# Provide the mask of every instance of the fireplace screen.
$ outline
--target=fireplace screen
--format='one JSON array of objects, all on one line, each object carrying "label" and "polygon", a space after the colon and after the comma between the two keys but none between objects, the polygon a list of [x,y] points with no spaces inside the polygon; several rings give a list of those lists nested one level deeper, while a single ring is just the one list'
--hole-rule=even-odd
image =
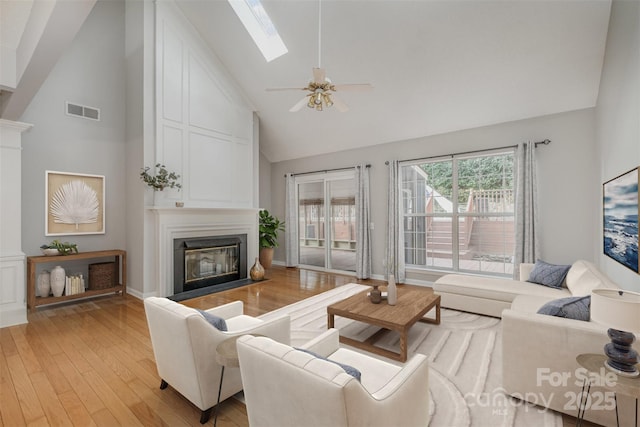
[{"label": "fireplace screen", "polygon": [[236,235],[229,235],[174,239],[174,294],[209,286],[223,284],[247,278],[247,234],[238,234]]},{"label": "fireplace screen", "polygon": [[185,251],[184,264],[184,269],[185,273],[184,282],[189,283],[215,277],[238,274],[239,260],[239,256],[238,245],[225,246],[201,249],[190,249]]}]

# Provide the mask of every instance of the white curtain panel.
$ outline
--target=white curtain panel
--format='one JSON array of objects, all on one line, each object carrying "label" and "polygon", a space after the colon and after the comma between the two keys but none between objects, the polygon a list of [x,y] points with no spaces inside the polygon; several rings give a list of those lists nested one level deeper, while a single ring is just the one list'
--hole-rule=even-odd
[{"label": "white curtain panel", "polygon": [[285,190],[286,194],[285,205],[285,265],[288,267],[294,267],[298,265],[298,236],[296,200],[296,188],[294,174],[288,173],[285,177]]},{"label": "white curtain panel", "polygon": [[386,268],[387,279],[390,274],[394,275],[396,283],[404,283],[405,278],[404,239],[403,217],[400,210],[402,205],[402,196],[401,181],[399,178],[399,162],[395,160],[389,162],[388,195],[388,216],[387,239]]},{"label": "white curtain panel", "polygon": [[519,276],[519,265],[524,262],[531,263],[535,262],[539,257],[539,247],[537,233],[538,226],[537,209],[537,188],[536,177],[535,144],[531,142],[525,144],[519,143],[517,150],[516,202],[516,240],[514,277],[516,280]]},{"label": "white curtain panel", "polygon": [[370,198],[369,169],[364,163],[355,168],[356,186],[356,198],[355,202],[356,214],[356,277],[359,279],[366,279],[371,277],[371,258],[370,213]]}]

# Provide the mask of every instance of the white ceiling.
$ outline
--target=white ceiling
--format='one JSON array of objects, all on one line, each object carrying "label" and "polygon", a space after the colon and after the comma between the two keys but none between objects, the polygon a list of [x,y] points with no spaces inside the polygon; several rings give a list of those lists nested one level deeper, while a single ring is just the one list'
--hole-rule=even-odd
[{"label": "white ceiling", "polygon": [[3,0],[0,3],[0,46],[15,50],[17,49],[31,11],[33,4],[33,0]]},{"label": "white ceiling", "polygon": [[447,132],[594,106],[597,98],[609,19],[610,0],[501,1],[353,0],[326,0],[322,2],[322,65],[334,83],[371,83],[375,89],[370,92],[341,92],[339,97],[351,107],[345,114],[333,109],[318,112],[306,107],[294,114],[287,110],[303,96],[303,92],[265,92],[268,87],[303,87],[311,78],[312,67],[318,65],[318,1],[296,0],[262,0],[289,50],[287,54],[269,63],[265,61],[226,1],[178,0],[178,4],[223,62],[245,92],[260,118],[260,150],[273,162]]}]

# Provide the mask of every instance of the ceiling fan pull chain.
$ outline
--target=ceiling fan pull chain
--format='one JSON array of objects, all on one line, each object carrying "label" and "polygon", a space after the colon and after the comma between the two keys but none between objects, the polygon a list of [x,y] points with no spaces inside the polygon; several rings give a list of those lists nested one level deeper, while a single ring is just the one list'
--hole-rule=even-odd
[{"label": "ceiling fan pull chain", "polygon": [[319,0],[318,3],[318,23],[319,21],[318,28],[318,68],[322,68],[321,63],[321,0]]}]

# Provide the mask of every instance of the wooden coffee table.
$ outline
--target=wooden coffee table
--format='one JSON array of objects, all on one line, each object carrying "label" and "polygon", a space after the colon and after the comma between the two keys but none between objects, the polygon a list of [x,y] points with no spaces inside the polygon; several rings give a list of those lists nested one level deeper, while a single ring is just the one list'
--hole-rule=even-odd
[{"label": "wooden coffee table", "polygon": [[[398,297],[397,304],[393,306],[389,305],[385,300],[378,304],[373,304],[367,296],[368,290],[331,305],[327,307],[328,321],[328,328],[334,328],[334,316],[339,316],[378,326],[382,328],[364,341],[359,341],[348,337],[340,336],[340,342],[358,348],[402,362],[407,361],[407,338],[408,332],[412,325],[419,321],[436,324],[440,324],[440,295],[435,294],[432,288],[419,286],[405,285],[397,285],[397,291]],[[400,352],[398,353],[377,347],[374,344],[380,337],[390,331],[397,331],[400,335]],[[435,307],[436,313],[435,319],[426,318],[422,317]]]}]

